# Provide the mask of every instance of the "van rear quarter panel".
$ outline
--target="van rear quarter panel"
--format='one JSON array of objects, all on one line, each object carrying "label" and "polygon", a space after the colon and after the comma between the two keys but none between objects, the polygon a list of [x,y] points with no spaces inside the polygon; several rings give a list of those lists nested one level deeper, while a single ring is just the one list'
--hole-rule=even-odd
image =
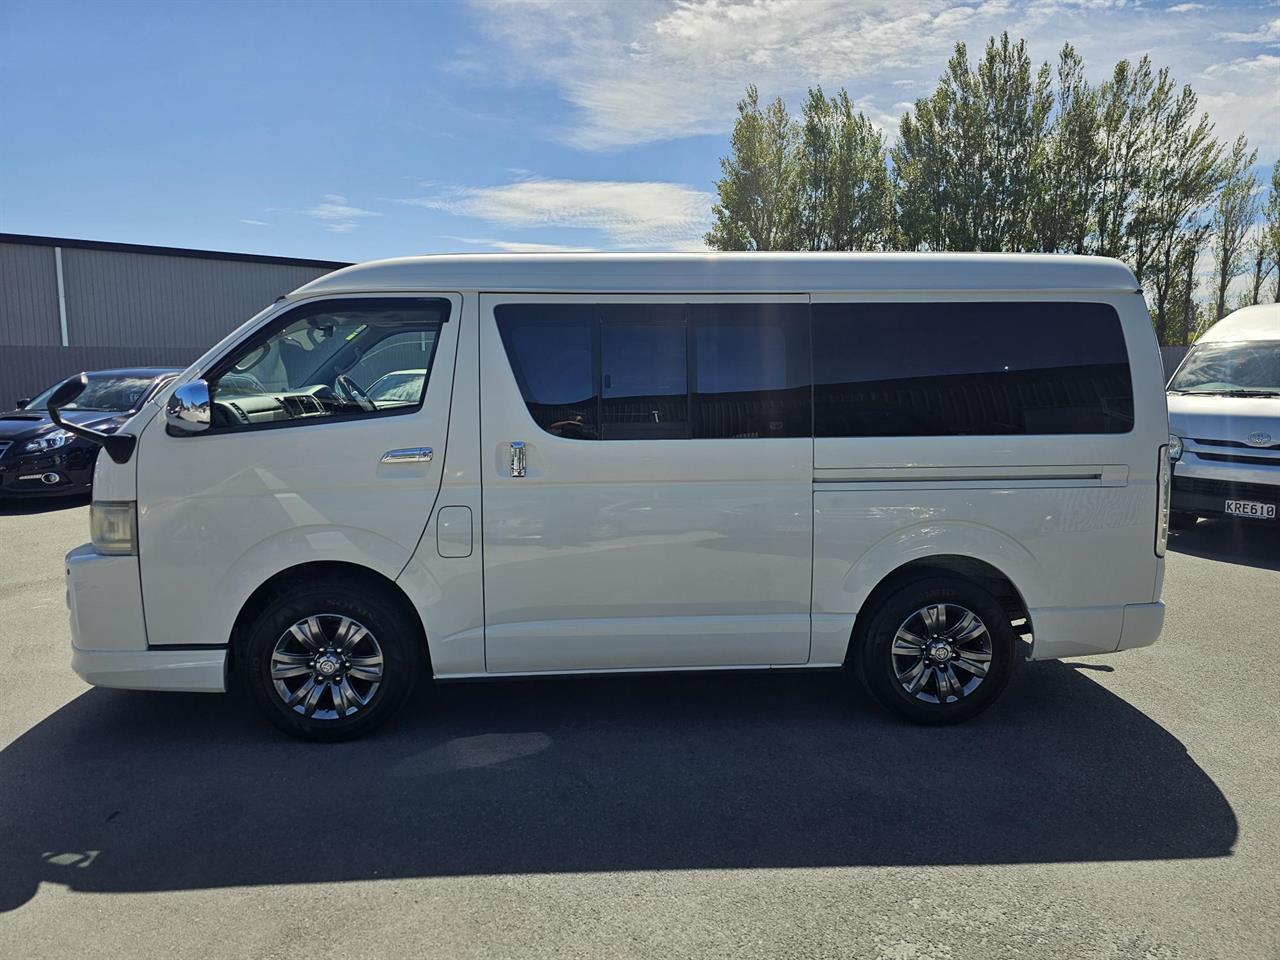
[{"label": "van rear quarter panel", "polygon": [[1102,302],[1114,306],[1123,327],[1134,392],[1134,428],[1130,433],[1112,434],[882,438],[815,438],[813,611],[815,663],[842,661],[857,612],[877,584],[904,564],[944,554],[977,558],[999,569],[1014,585],[1032,615],[1036,659],[1114,651],[1118,645],[1124,604],[1149,602],[1159,597],[1164,562],[1154,555],[1159,447],[1168,440],[1162,368],[1146,305],[1140,294],[991,294],[872,295],[815,294],[814,303],[937,300]]}]

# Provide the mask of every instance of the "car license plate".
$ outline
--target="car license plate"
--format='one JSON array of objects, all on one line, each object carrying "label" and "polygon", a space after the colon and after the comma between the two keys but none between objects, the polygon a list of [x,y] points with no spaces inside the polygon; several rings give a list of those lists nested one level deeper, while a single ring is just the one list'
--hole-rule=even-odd
[{"label": "car license plate", "polygon": [[1237,500],[1226,500],[1224,512],[1228,515],[1264,519],[1276,519],[1276,504]]}]

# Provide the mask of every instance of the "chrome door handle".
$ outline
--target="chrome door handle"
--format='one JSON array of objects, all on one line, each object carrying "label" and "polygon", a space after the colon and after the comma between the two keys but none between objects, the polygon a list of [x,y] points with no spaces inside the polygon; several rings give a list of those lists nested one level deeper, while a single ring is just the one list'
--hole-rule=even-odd
[{"label": "chrome door handle", "polygon": [[431,447],[416,447],[412,448],[404,448],[391,450],[384,453],[380,459],[380,463],[386,464],[420,462],[430,462],[433,457],[433,451]]},{"label": "chrome door handle", "polygon": [[514,479],[526,476],[526,466],[525,441],[510,441],[510,463],[511,475]]}]

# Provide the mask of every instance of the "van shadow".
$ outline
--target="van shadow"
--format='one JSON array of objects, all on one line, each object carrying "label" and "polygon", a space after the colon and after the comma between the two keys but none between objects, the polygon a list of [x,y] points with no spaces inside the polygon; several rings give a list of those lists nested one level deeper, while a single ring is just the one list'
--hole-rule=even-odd
[{"label": "van shadow", "polygon": [[1225,796],[1172,735],[1081,672],[1061,663],[1028,664],[997,706],[966,726],[930,729],[903,725],[873,709],[840,675],[691,675],[446,685],[375,739],[325,746],[288,741],[255,719],[245,698],[90,690],[0,752],[0,910],[18,907],[46,880],[83,891],[132,892],[403,877],[540,872],[887,865],[988,864],[1229,856],[1238,830]]},{"label": "van shadow", "polygon": [[1276,523],[1259,521],[1201,520],[1191,528],[1173,533],[1170,537],[1168,547],[1173,551],[1216,561],[1280,571],[1280,537]]}]

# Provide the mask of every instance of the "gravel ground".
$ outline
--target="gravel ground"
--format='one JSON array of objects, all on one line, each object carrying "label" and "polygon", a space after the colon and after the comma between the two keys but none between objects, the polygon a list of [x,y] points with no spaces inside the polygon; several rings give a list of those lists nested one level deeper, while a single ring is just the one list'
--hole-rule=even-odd
[{"label": "gravel ground", "polygon": [[902,726],[873,709],[837,675],[689,676],[467,684],[439,689],[376,739],[327,747],[290,742],[256,719],[243,698],[88,689],[70,670],[61,555],[87,537],[87,508],[79,504],[0,511],[0,955],[17,958],[164,955],[170,957],[645,957],[1072,958],[1278,958],[1280,950],[1280,690],[1276,683],[1280,542],[1274,531],[1206,523],[1174,540],[1165,585],[1169,621],[1158,645],[1109,658],[1023,665],[1002,700],[974,723],[938,731]]}]

